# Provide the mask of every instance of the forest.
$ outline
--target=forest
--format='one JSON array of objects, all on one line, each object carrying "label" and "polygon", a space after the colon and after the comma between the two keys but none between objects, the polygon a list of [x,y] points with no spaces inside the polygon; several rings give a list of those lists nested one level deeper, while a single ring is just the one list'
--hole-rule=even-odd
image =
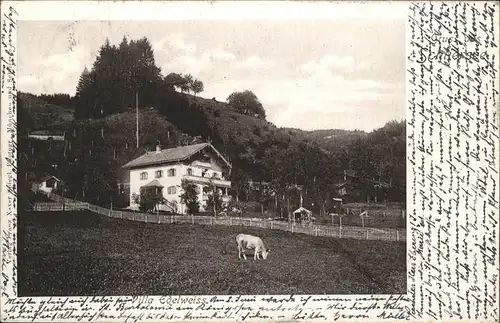
[{"label": "forest", "polygon": [[[390,121],[383,127],[368,133],[363,131],[329,130],[308,131],[278,127],[266,120],[265,108],[254,93],[247,89],[230,94],[225,103],[200,96],[204,87],[203,82],[189,74],[184,75],[171,71],[162,71],[155,63],[154,52],[148,39],[129,40],[125,38],[116,46],[107,41],[101,47],[93,66],[82,71],[74,96],[59,94],[32,95],[27,93],[18,93],[19,145],[20,149],[19,168],[27,177],[51,173],[63,179],[67,195],[106,205],[113,199],[118,202],[121,198],[116,185],[126,177],[121,168],[123,164],[149,150],[153,150],[157,143],[166,148],[198,141],[209,141],[231,161],[233,167],[230,177],[232,184],[232,194],[242,200],[256,200],[266,205],[272,203],[284,203],[285,197],[294,194],[289,188],[299,185],[307,192],[304,203],[323,205],[336,195],[336,185],[343,180],[344,171],[349,170],[368,180],[388,183],[390,187],[385,197],[389,201],[404,201],[406,188],[406,144],[405,121]],[[66,131],[65,142],[35,142],[27,138],[29,132],[40,129]],[[135,105],[139,108],[139,124],[140,141],[137,149],[135,134]],[[255,193],[249,185],[250,180],[269,184]]]}]

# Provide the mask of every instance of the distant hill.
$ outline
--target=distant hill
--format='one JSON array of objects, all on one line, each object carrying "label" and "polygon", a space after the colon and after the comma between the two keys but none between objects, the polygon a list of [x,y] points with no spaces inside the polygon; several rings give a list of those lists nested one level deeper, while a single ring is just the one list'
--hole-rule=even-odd
[{"label": "distant hill", "polygon": [[366,138],[369,134],[364,131],[356,130],[326,129],[307,131],[299,129],[293,128],[280,128],[306,140],[316,143],[323,148],[330,151],[333,151],[351,144],[354,140],[362,138]]}]

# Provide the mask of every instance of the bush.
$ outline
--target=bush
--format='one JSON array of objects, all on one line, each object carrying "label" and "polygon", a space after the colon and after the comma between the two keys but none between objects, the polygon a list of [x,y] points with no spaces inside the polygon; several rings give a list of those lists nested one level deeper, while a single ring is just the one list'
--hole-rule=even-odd
[{"label": "bush", "polygon": [[141,192],[139,198],[138,196],[139,208],[140,210],[145,212],[154,211],[156,210],[158,204],[162,204],[164,203],[164,199],[161,192],[160,192],[155,189],[145,188],[141,188]]},{"label": "bush", "polygon": [[184,192],[180,195],[181,201],[186,205],[189,214],[194,214],[198,212],[199,211],[199,207],[198,194],[196,190],[196,184],[190,182],[184,179],[183,179],[181,183],[181,187],[183,191]]}]

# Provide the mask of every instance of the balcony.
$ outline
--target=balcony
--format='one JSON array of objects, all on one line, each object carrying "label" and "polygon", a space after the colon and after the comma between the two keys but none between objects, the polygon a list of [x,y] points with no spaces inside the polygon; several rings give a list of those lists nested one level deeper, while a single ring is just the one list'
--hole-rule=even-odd
[{"label": "balcony", "polygon": [[192,164],[192,166],[196,166],[198,167],[211,169],[212,167],[211,163],[210,162],[198,161],[194,161]]},{"label": "balcony", "polygon": [[218,187],[229,188],[231,187],[231,182],[229,181],[220,179],[205,177],[190,175],[184,175],[184,178],[194,183],[209,185],[211,181],[214,185]]}]

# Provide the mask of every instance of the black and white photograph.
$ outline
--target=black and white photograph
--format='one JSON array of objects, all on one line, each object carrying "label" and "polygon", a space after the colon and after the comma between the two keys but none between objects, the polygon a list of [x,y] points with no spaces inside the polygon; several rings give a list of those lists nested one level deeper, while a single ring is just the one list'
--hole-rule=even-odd
[{"label": "black and white photograph", "polygon": [[5,322],[329,322],[432,322],[437,321],[498,322],[499,226],[500,75],[498,71],[499,1],[425,2],[341,1],[2,1],[0,23],[0,155],[0,321]]},{"label": "black and white photograph", "polygon": [[398,19],[265,20],[119,21],[21,21],[18,25],[18,294],[22,296],[135,295],[406,294],[406,201],[405,16]]}]

